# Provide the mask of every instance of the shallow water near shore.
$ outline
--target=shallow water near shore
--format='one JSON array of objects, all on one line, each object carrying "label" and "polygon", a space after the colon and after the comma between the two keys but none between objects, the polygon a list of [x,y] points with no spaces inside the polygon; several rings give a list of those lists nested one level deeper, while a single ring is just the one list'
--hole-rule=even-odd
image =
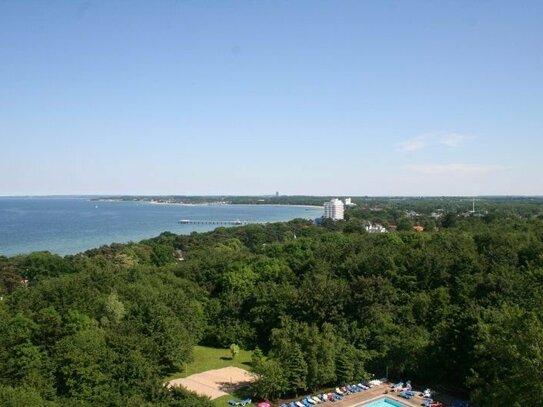
[{"label": "shallow water near shore", "polygon": [[156,236],[165,231],[181,234],[189,234],[194,231],[203,232],[215,229],[218,225],[206,224],[178,224],[180,219],[224,221],[273,222],[290,220],[296,218],[313,219],[322,215],[322,209],[318,207],[277,206],[259,205],[157,205],[141,202],[128,202],[92,201],[87,197],[34,197],[30,198],[0,198],[0,255],[12,255],[44,250],[63,255],[76,253],[115,242],[120,243],[140,240]]}]

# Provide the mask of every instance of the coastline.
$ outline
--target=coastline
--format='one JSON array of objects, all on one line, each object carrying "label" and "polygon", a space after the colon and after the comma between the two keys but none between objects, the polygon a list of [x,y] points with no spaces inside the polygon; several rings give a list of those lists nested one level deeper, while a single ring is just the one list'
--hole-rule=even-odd
[{"label": "coastline", "polygon": [[222,221],[242,220],[243,222],[266,223],[286,222],[298,218],[312,220],[322,215],[322,208],[315,206],[287,205],[253,205],[231,204],[214,205],[198,203],[192,204],[142,201],[106,200],[100,201],[77,197],[50,200],[37,198],[24,198],[0,200],[0,216],[0,227],[5,233],[0,234],[0,256],[11,256],[39,251],[48,251],[62,256],[72,255],[113,243],[137,242],[155,237],[166,231],[181,235],[187,235],[194,232],[205,233],[214,230],[219,224],[201,224],[185,225],[178,223],[179,219]]},{"label": "coastline", "polygon": [[165,202],[148,200],[138,199],[131,200],[115,199],[89,199],[89,201],[96,202],[112,202],[131,203],[129,202],[157,205],[165,205],[188,206],[231,206],[268,207],[296,207],[312,209],[323,209],[323,205],[313,205],[291,204],[274,204],[268,203],[256,204],[234,203],[217,203],[213,202],[203,203],[194,203],[172,202]]}]

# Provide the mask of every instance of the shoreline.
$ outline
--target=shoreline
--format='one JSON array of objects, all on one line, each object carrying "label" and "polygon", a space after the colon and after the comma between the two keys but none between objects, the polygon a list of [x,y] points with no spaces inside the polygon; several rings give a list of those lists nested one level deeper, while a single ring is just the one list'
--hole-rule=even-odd
[{"label": "shoreline", "polygon": [[313,205],[291,204],[279,204],[265,203],[261,204],[229,203],[215,203],[211,202],[207,203],[194,203],[172,202],[165,202],[142,200],[133,200],[111,199],[91,199],[88,201],[95,202],[109,202],[132,203],[142,203],[156,205],[166,205],[189,206],[254,206],[258,206],[265,207],[263,206],[274,207],[296,207],[312,209],[323,209],[323,205]]}]

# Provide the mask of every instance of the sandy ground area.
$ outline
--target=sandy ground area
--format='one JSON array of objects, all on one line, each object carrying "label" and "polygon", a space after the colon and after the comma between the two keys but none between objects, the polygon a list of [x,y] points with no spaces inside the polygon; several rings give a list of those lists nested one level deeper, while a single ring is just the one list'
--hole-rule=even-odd
[{"label": "sandy ground area", "polygon": [[168,387],[173,386],[181,386],[200,395],[207,396],[213,399],[223,396],[238,388],[246,385],[254,381],[255,377],[247,371],[236,367],[226,367],[220,369],[210,370],[189,376],[185,378],[177,379],[168,382]]}]

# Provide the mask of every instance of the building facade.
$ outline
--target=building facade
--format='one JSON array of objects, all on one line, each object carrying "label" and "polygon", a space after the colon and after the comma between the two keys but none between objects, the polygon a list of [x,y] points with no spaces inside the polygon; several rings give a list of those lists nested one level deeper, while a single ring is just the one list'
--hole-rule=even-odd
[{"label": "building facade", "polygon": [[332,199],[332,200],[324,204],[324,218],[336,220],[344,220],[344,205],[342,201],[338,199]]}]

